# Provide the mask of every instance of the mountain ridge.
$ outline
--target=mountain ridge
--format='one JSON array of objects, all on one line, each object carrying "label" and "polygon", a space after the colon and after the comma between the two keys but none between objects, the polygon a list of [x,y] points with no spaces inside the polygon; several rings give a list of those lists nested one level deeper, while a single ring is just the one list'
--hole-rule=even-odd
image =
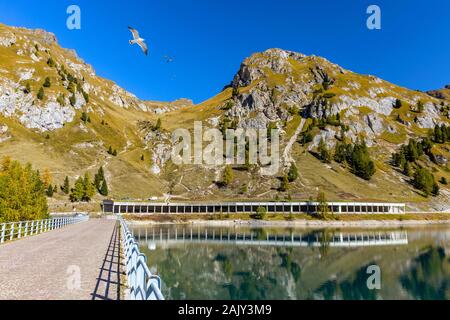
[{"label": "mountain ridge", "polygon": [[[67,175],[73,180],[87,171],[93,172],[104,165],[106,177],[111,186],[111,196],[144,198],[169,192],[181,198],[206,199],[270,199],[275,197],[310,198],[323,189],[331,199],[361,199],[408,202],[412,209],[441,210],[450,208],[448,187],[441,184],[441,197],[423,198],[412,186],[410,180],[391,164],[391,155],[410,140],[428,136],[437,125],[450,125],[448,88],[424,93],[397,86],[374,76],[357,74],[323,58],[275,48],[254,54],[244,60],[230,85],[213,97],[197,105],[186,99],[173,102],[144,101],[110,81],[97,76],[92,66],[85,64],[74,51],[60,48],[55,35],[42,30],[34,31],[22,28],[11,28],[0,24],[0,128],[0,154],[31,162],[40,169],[49,168],[57,184]],[[170,161],[171,131],[180,127],[192,130],[194,121],[203,121],[208,128],[264,128],[277,127],[281,130],[282,158],[286,170],[293,161],[299,169],[299,179],[291,184],[287,193],[279,190],[279,177],[261,177],[257,169],[234,166],[235,179],[231,186],[224,188],[219,184],[224,167],[192,166],[177,167]],[[365,181],[351,173],[347,166],[336,162],[324,163],[314,155],[322,140],[331,153],[341,141],[354,144],[364,138],[377,170],[372,180]],[[437,178],[450,178],[448,164],[450,149],[447,143],[434,145],[432,152],[443,161],[437,165],[426,154],[413,165],[428,167]],[[63,195],[55,195],[54,203],[60,204],[65,202]],[[118,151],[117,157],[108,153],[109,147]],[[159,118],[163,127],[154,130]],[[43,86],[49,77],[50,87]],[[37,97],[42,88],[44,98]]]}]

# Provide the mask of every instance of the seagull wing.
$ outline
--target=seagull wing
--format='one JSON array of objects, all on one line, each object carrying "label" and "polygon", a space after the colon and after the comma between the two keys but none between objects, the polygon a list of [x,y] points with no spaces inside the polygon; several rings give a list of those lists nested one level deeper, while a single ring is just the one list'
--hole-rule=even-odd
[{"label": "seagull wing", "polygon": [[141,41],[138,41],[137,43],[141,48],[146,56],[147,54],[148,56],[148,48],[145,42]]},{"label": "seagull wing", "polygon": [[128,27],[128,28],[131,32],[133,36],[133,37],[135,40],[140,38],[139,34],[137,30],[131,27]]}]

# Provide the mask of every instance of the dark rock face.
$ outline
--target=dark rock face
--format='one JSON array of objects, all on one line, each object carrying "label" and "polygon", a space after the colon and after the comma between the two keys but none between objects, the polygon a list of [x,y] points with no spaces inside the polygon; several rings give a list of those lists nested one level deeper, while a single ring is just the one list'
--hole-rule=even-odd
[{"label": "dark rock face", "polygon": [[440,91],[436,90],[433,90],[425,92],[429,95],[438,99],[445,99],[445,98],[444,94]]}]

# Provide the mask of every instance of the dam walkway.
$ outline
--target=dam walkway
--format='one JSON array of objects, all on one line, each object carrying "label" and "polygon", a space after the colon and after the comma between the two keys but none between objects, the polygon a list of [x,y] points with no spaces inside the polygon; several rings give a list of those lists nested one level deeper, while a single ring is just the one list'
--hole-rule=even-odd
[{"label": "dam walkway", "polygon": [[50,231],[25,238],[0,244],[0,300],[120,300],[121,294],[120,277],[121,273],[120,248],[120,234],[117,221],[105,219],[91,219],[84,222],[68,225],[63,228]]}]

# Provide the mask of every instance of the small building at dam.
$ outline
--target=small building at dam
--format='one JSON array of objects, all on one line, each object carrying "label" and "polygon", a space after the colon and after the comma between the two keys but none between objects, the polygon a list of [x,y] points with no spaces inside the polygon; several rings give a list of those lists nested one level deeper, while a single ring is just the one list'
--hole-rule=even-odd
[{"label": "small building at dam", "polygon": [[[293,214],[300,213],[313,214],[318,212],[319,202],[235,202],[201,203],[174,203],[144,202],[135,202],[108,200],[104,200],[102,207],[104,213],[127,214],[207,214],[223,213],[225,214],[242,213],[256,213],[259,207],[265,207],[268,213]],[[404,214],[406,210],[406,205],[401,203],[377,203],[355,202],[328,202],[328,212],[336,214]]]}]

